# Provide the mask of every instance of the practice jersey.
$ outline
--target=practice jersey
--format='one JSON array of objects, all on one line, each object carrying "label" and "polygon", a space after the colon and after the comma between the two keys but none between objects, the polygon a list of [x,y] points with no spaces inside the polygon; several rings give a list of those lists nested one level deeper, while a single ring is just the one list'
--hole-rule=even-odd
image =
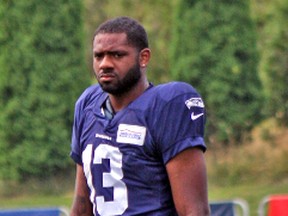
[{"label": "practice jersey", "polygon": [[206,147],[203,139],[205,118],[204,104],[200,96],[192,86],[181,82],[173,82],[156,86],[151,85],[144,93],[119,112],[111,119],[106,118],[103,111],[103,105],[108,97],[107,93],[102,91],[101,87],[97,84],[92,86],[85,90],[76,103],[72,138],[71,151],[70,155],[75,162],[83,166],[90,194],[90,199],[93,204],[94,215],[108,216],[113,215],[122,215],[169,216],[177,215],[173,201],[171,190],[165,166],[172,158],[185,149],[198,146],[205,151]]}]

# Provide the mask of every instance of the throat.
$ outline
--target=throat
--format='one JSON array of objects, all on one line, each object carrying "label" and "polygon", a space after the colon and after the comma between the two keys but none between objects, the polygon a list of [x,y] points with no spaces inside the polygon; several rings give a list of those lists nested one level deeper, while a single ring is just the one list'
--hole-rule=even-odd
[{"label": "throat", "polygon": [[154,85],[148,82],[144,82],[140,85],[137,85],[133,87],[130,91],[124,92],[126,93],[115,95],[117,94],[110,94],[109,97],[109,101],[110,105],[114,112],[115,113],[123,109],[140,96],[147,90],[153,86]]}]

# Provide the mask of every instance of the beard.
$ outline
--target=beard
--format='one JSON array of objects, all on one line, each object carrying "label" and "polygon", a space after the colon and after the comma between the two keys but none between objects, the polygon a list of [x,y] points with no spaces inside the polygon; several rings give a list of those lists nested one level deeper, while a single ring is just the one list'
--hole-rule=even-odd
[{"label": "beard", "polygon": [[122,95],[128,92],[136,86],[141,78],[142,74],[141,75],[140,64],[137,62],[135,65],[130,68],[125,76],[121,79],[114,73],[116,81],[117,82],[100,82],[98,79],[98,82],[103,90],[104,91],[110,94],[118,96]]}]

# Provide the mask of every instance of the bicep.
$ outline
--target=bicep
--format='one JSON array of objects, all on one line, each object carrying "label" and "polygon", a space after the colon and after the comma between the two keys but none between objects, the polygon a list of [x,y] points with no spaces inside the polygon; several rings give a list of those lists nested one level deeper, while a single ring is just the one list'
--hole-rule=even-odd
[{"label": "bicep", "polygon": [[195,147],[193,148],[189,148],[180,153],[173,158],[167,163],[166,167],[170,182],[174,201],[177,211],[179,215],[209,215],[209,210],[207,190],[207,185],[206,166],[203,151],[199,148]]},{"label": "bicep", "polygon": [[84,173],[83,168],[82,166],[77,164],[76,171],[76,177],[75,186],[74,199],[70,216],[84,215],[82,216],[93,216],[92,205],[89,199],[89,192]]}]

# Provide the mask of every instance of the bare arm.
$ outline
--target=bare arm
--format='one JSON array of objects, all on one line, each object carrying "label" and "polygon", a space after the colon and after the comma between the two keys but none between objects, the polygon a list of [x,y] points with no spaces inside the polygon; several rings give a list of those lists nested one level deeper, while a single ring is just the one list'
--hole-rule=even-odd
[{"label": "bare arm", "polygon": [[209,208],[207,190],[207,185],[206,166],[204,157],[203,152],[200,148],[191,148],[186,150],[185,150],[177,155],[167,163],[166,168],[168,173],[172,191],[173,197],[177,212],[181,216],[209,216]]},{"label": "bare arm", "polygon": [[72,206],[70,216],[93,216],[92,204],[91,203],[89,199],[89,194],[88,187],[86,181],[86,180],[82,166],[81,166],[77,164],[76,173],[76,177],[75,188],[73,205]]}]

